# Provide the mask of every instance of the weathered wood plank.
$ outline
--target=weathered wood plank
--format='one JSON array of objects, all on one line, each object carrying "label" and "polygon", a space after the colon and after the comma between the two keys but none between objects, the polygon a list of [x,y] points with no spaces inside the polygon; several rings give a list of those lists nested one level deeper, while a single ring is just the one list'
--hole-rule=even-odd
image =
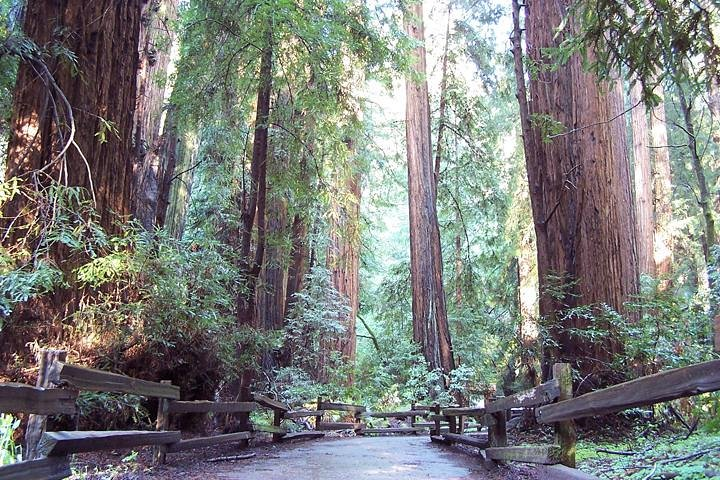
[{"label": "weathered wood plank", "polygon": [[417,410],[409,410],[411,411],[389,412],[366,412],[361,414],[361,417],[374,418],[405,418],[415,416],[423,416],[427,414],[427,411]]},{"label": "weathered wood plank", "polygon": [[320,417],[324,415],[325,411],[321,410],[317,411],[303,410],[297,411],[291,411],[283,413],[283,418],[287,419],[291,419],[311,417]]},{"label": "weathered wood plank", "polygon": [[560,459],[560,446],[552,445],[554,446],[527,446],[505,447],[493,447],[485,449],[486,458],[498,461],[514,461],[528,463],[544,464],[546,465],[559,463]]},{"label": "weathered wood plank", "polygon": [[544,480],[600,480],[600,478],[586,473],[576,469],[557,464],[558,465],[552,465],[537,467],[537,475]]},{"label": "weathered wood plank", "polygon": [[446,442],[451,443],[458,443],[467,445],[479,448],[484,449],[490,446],[490,444],[487,437],[481,437],[465,435],[450,433],[446,433],[442,435]]},{"label": "weathered wood plank", "polygon": [[[169,406],[171,401],[166,398],[158,398],[158,410],[156,418],[156,431],[167,431],[169,428]],[[163,444],[154,446],[153,459],[155,464],[164,464],[166,460],[167,445]],[[162,380],[161,383],[166,384],[171,384],[171,380]]]},{"label": "weathered wood plank", "polygon": [[227,434],[208,437],[203,437],[181,440],[175,443],[171,444],[167,447],[167,453],[172,453],[211,446],[227,443],[250,439],[253,438],[252,432],[238,432],[236,433]]},{"label": "weathered wood plank", "polygon": [[0,412],[11,413],[28,413],[41,415],[64,414],[74,414],[76,409],[75,402],[79,392],[74,390],[58,389],[45,389],[17,383],[2,383],[0,386]]},{"label": "weathered wood plank", "polygon": [[[576,468],[576,447],[577,435],[573,419],[555,423],[555,443],[559,445],[561,449],[560,454],[560,463],[571,468]],[[570,364],[564,363],[557,363],[553,365],[553,378],[558,379],[560,391],[559,398],[560,401],[568,400],[573,398],[573,387],[572,370]]]},{"label": "weathered wood plank", "polygon": [[300,432],[296,432],[290,433],[282,437],[281,441],[284,442],[298,441],[307,440],[317,439],[325,437],[325,433],[316,431],[304,431]]},{"label": "weathered wood plank", "polygon": [[286,412],[291,410],[290,406],[278,401],[257,393],[253,393],[253,398],[256,403],[270,409]]},{"label": "weathered wood plank", "polygon": [[442,409],[442,415],[450,417],[459,416],[480,416],[486,413],[486,407],[454,407],[452,408],[448,408]]},{"label": "weathered wood plank", "polygon": [[550,403],[560,396],[560,387],[557,379],[553,379],[534,388],[506,397],[499,398],[488,403],[486,407],[487,413],[493,413],[520,407],[534,407]]},{"label": "weathered wood plank", "polygon": [[354,413],[365,413],[367,409],[363,406],[347,404],[331,402],[323,402],[319,402],[318,410],[344,411]]},{"label": "weathered wood plank", "polygon": [[55,376],[61,382],[65,382],[80,390],[125,393],[149,397],[167,398],[176,400],[180,399],[180,390],[178,386],[137,379],[123,375],[68,364],[61,362],[55,362],[54,368],[56,372]]},{"label": "weathered wood plank", "polygon": [[351,422],[317,422],[316,430],[321,431],[346,430],[353,430],[361,428],[360,424],[358,424]]},{"label": "weathered wood plank", "polygon": [[172,401],[169,405],[169,413],[174,414],[197,413],[230,413],[251,412],[256,410],[258,406],[256,402],[223,402],[201,401]]},{"label": "weathered wood plank", "polygon": [[572,399],[541,407],[536,410],[536,418],[541,424],[613,413],[627,409],[720,390],[720,359],[706,362],[654,374],[583,395]]},{"label": "weathered wood plank", "polygon": [[66,478],[72,475],[68,458],[64,457],[54,457],[17,463],[0,467],[0,480],[58,480]]},{"label": "weathered wood plank", "polygon": [[156,432],[152,431],[61,431],[59,432],[46,432],[43,436],[38,447],[38,451],[45,456],[57,456],[78,453],[120,448],[127,448],[177,443],[182,439],[179,431]]}]

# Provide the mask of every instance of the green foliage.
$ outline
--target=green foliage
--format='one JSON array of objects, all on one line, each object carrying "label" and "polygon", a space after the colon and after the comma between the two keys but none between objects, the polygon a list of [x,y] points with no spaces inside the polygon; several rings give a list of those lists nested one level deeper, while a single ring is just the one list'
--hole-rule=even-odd
[{"label": "green foliage", "polygon": [[21,457],[19,450],[19,446],[16,446],[14,440],[14,433],[20,424],[20,420],[9,414],[2,414],[0,417],[0,466],[11,464],[20,461]]},{"label": "green foliage", "polygon": [[130,425],[140,429],[148,428],[151,424],[150,416],[143,404],[142,397],[129,394],[120,394],[100,392],[84,392],[78,396],[77,405],[80,417],[80,422],[85,430],[110,430],[122,428]]}]

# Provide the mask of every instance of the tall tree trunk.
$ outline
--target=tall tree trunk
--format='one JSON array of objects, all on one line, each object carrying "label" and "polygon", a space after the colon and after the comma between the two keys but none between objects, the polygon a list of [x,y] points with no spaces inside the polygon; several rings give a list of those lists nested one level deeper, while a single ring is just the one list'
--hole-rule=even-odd
[{"label": "tall tree trunk", "polygon": [[243,198],[241,241],[240,249],[240,257],[248,284],[247,292],[239,295],[238,321],[239,325],[254,325],[254,291],[256,272],[258,264],[251,254],[253,228],[258,218],[259,238],[254,258],[263,255],[262,230],[264,226],[264,202],[266,187],[265,183],[268,151],[268,136],[272,83],[273,48],[271,43],[272,35],[268,32],[268,42],[262,53],[256,111],[255,129],[250,170],[250,179],[249,186]]},{"label": "tall tree trunk", "polygon": [[426,54],[424,43],[423,2],[416,2],[406,6],[404,14],[404,22],[408,35],[420,44],[413,50],[414,76],[406,80],[406,95],[407,101],[406,122],[410,226],[410,245],[413,323],[413,340],[421,345],[426,360],[431,369],[440,369],[447,373],[455,368],[446,308],[443,284],[442,259],[439,226],[437,217],[435,183],[432,159],[430,114],[426,70]]},{"label": "tall tree trunk", "polygon": [[[161,194],[161,202],[158,214],[158,226],[165,226],[170,234],[177,239],[182,238],[185,227],[185,223],[190,202],[199,145],[198,135],[193,131],[180,132],[173,121],[166,132],[167,138],[163,155],[166,157],[168,164]],[[172,143],[176,144],[174,157],[172,157]],[[165,190],[167,190],[167,201],[165,201]],[[169,167],[174,164],[173,168]]]},{"label": "tall tree trunk", "polygon": [[[118,233],[120,228],[115,220],[129,216],[132,210],[131,188],[133,147],[133,115],[136,105],[138,50],[143,2],[139,0],[119,2],[112,0],[83,1],[77,0],[48,1],[30,0],[26,6],[24,33],[42,48],[60,41],[77,56],[77,72],[67,59],[49,54],[21,64],[15,91],[11,135],[8,152],[6,178],[19,177],[29,189],[46,193],[52,184],[84,188],[98,213],[100,225],[109,233]],[[7,324],[0,334],[0,343],[4,352],[23,351],[26,342],[41,337],[50,338],[51,330],[61,337],[60,324],[52,321],[67,318],[77,310],[82,292],[76,288],[57,288],[53,293],[24,304],[14,312],[17,318],[12,329]],[[23,195],[18,195],[4,208],[2,225],[5,230],[3,246],[12,248],[22,241],[33,251],[46,232],[41,230],[52,223],[52,209],[38,208]],[[56,243],[48,253],[50,261],[67,274],[84,259],[81,254],[71,255],[69,249]],[[112,122],[113,132],[109,131],[105,122]]]},{"label": "tall tree trunk", "polygon": [[[566,35],[555,31],[568,13],[566,3],[547,0],[535,0],[527,6],[527,47],[529,57],[540,73],[530,79],[529,118],[536,118],[526,151],[532,208],[538,245],[538,270],[540,285],[540,315],[553,320],[552,334],[558,345],[557,350],[547,350],[543,372],[546,379],[552,362],[565,361],[573,363],[583,376],[588,376],[587,386],[614,380],[607,377],[613,374],[605,365],[624,347],[610,333],[601,341],[589,341],[571,333],[571,329],[585,329],[589,324],[583,316],[558,314],[578,305],[604,303],[622,312],[625,301],[638,292],[638,275],[631,187],[626,148],[625,123],[621,115],[623,104],[618,83],[613,86],[600,84],[595,76],[583,69],[581,55],[573,55],[565,66],[556,69],[547,67],[552,61],[543,55],[543,48],[557,47]],[[558,122],[570,130],[549,139],[541,127],[543,120],[547,123]],[[567,28],[573,29],[572,20]]]},{"label": "tall tree trunk", "polygon": [[654,251],[655,269],[657,277],[661,279],[660,288],[664,289],[669,286],[673,257],[673,239],[670,224],[672,220],[672,175],[671,171],[663,87],[659,84],[654,93],[663,100],[651,110],[650,123],[654,170],[654,194],[655,216]]},{"label": "tall tree trunk", "polygon": [[156,226],[165,173],[169,168],[166,157],[162,155],[163,130],[168,127],[164,110],[164,104],[171,87],[169,73],[176,36],[171,29],[171,25],[177,17],[177,0],[154,0],[148,2],[144,8],[141,25],[138,78],[138,91],[135,114],[134,142],[135,146],[135,160],[133,168],[134,215],[146,229],[151,230]]},{"label": "tall tree trunk", "polygon": [[[540,378],[536,366],[540,355],[538,315],[537,308],[537,293],[538,285],[534,263],[529,257],[536,253],[532,247],[534,242],[533,234],[523,235],[521,243],[517,266],[518,298],[520,322],[518,335],[521,347],[521,362],[524,367],[526,379],[529,385],[538,385]],[[522,138],[528,172],[537,164],[534,150],[532,126],[531,126],[524,66],[524,58],[522,42],[521,14],[519,0],[512,0],[513,34],[511,38],[517,89],[516,96],[518,100]],[[541,190],[537,183],[533,187],[537,195]],[[531,281],[531,276],[536,281]]]},{"label": "tall tree trunk", "polygon": [[[360,240],[360,221],[361,181],[360,174],[356,172],[351,172],[348,177],[338,179],[338,190],[344,194],[340,198],[347,198],[346,202],[334,201],[332,219],[330,227],[330,238],[326,257],[332,283],[335,289],[347,300],[349,309],[348,315],[341,320],[346,332],[338,337],[334,350],[340,353],[345,361],[352,364],[356,357],[356,323],[359,310],[359,294]],[[355,156],[354,141],[347,140],[347,148],[351,157]],[[348,384],[352,384],[353,378],[349,377]]]},{"label": "tall tree trunk", "polygon": [[630,100],[632,106],[631,119],[633,142],[635,202],[638,267],[640,273],[655,277],[654,242],[654,211],[652,185],[652,171],[650,153],[648,146],[649,139],[647,113],[642,98],[642,87],[638,81],[631,89]]}]

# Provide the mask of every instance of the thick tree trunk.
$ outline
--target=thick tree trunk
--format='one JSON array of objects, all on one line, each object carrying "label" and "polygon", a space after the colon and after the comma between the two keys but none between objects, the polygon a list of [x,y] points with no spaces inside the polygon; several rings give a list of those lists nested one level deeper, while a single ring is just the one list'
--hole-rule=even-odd
[{"label": "thick tree trunk", "polygon": [[672,175],[671,171],[663,88],[660,84],[654,92],[663,100],[651,110],[650,124],[654,169],[654,194],[655,216],[654,249],[655,270],[657,277],[661,279],[660,288],[664,289],[669,286],[673,257],[673,238],[670,224],[672,220]]},{"label": "thick tree trunk", "polygon": [[144,9],[141,24],[138,79],[138,89],[134,124],[135,161],[133,168],[133,183],[134,215],[146,229],[151,230],[156,226],[158,216],[164,217],[164,212],[160,212],[159,202],[164,188],[163,181],[170,166],[167,161],[175,158],[163,155],[163,132],[169,127],[164,112],[164,104],[171,86],[168,76],[172,59],[172,48],[177,37],[171,29],[171,24],[177,17],[177,0],[155,0],[147,3]]},{"label": "thick tree trunk", "polygon": [[632,108],[631,119],[633,142],[634,171],[636,227],[638,260],[638,268],[640,273],[655,277],[654,242],[654,211],[652,185],[652,171],[650,152],[648,145],[649,136],[648,129],[647,113],[642,100],[642,88],[639,82],[631,88],[630,100]]},{"label": "thick tree trunk", "polygon": [[589,322],[580,316],[563,316],[558,313],[579,305],[604,303],[622,312],[625,301],[638,292],[638,275],[631,187],[626,148],[622,98],[618,86],[601,85],[594,76],[583,69],[581,55],[574,55],[567,64],[557,69],[544,67],[552,61],[543,55],[543,48],[559,46],[565,35],[554,32],[567,13],[567,3],[547,0],[534,0],[528,4],[527,25],[527,50],[532,63],[540,68],[538,75],[530,80],[529,112],[532,117],[562,124],[568,131],[548,139],[539,122],[533,125],[527,156],[529,184],[538,245],[538,270],[540,285],[540,314],[555,321],[550,333],[558,343],[557,351],[547,350],[544,369],[545,378],[552,362],[565,361],[573,363],[583,376],[589,376],[586,385],[607,381],[609,372],[605,366],[622,347],[610,333],[603,341],[590,342],[570,333],[571,328],[585,329]]},{"label": "thick tree trunk", "polygon": [[[67,59],[48,55],[22,64],[19,71],[14,100],[11,137],[8,152],[6,178],[19,177],[27,188],[48,194],[48,187],[57,184],[84,188],[97,211],[100,224],[108,233],[119,233],[117,218],[127,218],[132,212],[131,188],[133,147],[133,114],[135,109],[138,60],[137,54],[144,1],[136,0],[123,1],[101,0],[90,2],[76,0],[48,1],[30,0],[25,13],[24,33],[42,48],[60,40],[77,58],[76,70]],[[50,337],[53,330],[59,337],[61,329],[53,320],[67,318],[77,310],[82,292],[75,288],[58,288],[53,293],[26,303],[16,309],[14,325],[3,329],[0,339],[4,351],[23,351],[25,342],[43,336]],[[3,236],[4,247],[15,248],[22,244],[33,250],[45,233],[42,228],[51,224],[53,210],[28,202],[25,196],[19,195],[5,206],[2,224],[8,234]],[[68,274],[83,260],[81,254],[71,255],[68,248],[55,244],[48,253],[51,262]],[[112,122],[112,132],[107,127],[107,122]]]},{"label": "thick tree trunk", "polygon": [[[158,226],[165,226],[170,234],[177,239],[182,238],[184,232],[186,219],[191,197],[195,169],[197,165],[197,156],[199,145],[198,135],[194,131],[179,132],[176,125],[170,124],[165,134],[166,138],[164,154],[167,160],[168,164],[161,194],[158,215]],[[171,146],[174,142],[176,145],[174,157],[172,157],[173,151]],[[165,198],[165,190],[167,190],[167,202]]]},{"label": "thick tree trunk", "polygon": [[432,160],[430,114],[426,70],[426,53],[424,45],[424,27],[422,2],[417,2],[405,7],[404,20],[408,35],[421,44],[413,51],[414,73],[418,77],[406,79],[406,96],[407,100],[406,125],[410,223],[411,280],[412,286],[413,334],[414,341],[421,345],[426,360],[431,369],[441,369],[446,373],[454,369],[454,361],[446,308],[442,274],[442,255],[436,207],[435,181]]},{"label": "thick tree trunk", "polygon": [[[77,75],[66,60],[55,58],[48,59],[47,70],[52,73],[52,79],[36,64],[24,63],[20,68],[15,96],[6,178],[19,177],[26,181],[46,185],[49,176],[66,185],[83,187],[94,200],[103,228],[116,233],[115,218],[128,216],[131,212],[130,184],[133,152],[133,113],[135,109],[140,28],[144,2],[140,0],[121,2],[102,0],[91,2],[72,0],[50,2],[31,0],[27,5],[24,30],[27,36],[42,47],[60,39],[77,57]],[[21,196],[7,206],[4,216],[12,218],[21,214],[13,227],[26,226],[35,219],[34,213],[25,210],[28,206]],[[72,117],[76,132],[63,158],[56,158],[71,140],[67,124],[57,125],[56,118],[66,123]],[[117,135],[107,130],[103,121],[111,122]],[[50,92],[46,83],[57,83],[58,91]],[[103,132],[105,142],[101,141],[98,132]],[[44,167],[43,174],[35,174]],[[25,234],[19,231],[15,238]]]},{"label": "thick tree trunk", "polygon": [[[346,331],[338,338],[334,350],[341,353],[342,357],[346,362],[354,363],[356,356],[356,324],[359,307],[359,278],[360,256],[360,205],[361,197],[360,174],[352,172],[348,178],[338,180],[339,190],[344,193],[341,197],[347,198],[347,202],[341,203],[336,201],[333,206],[333,213],[330,228],[330,238],[326,258],[333,286],[347,301],[350,313],[341,321]],[[353,142],[348,140],[347,145],[351,156],[355,154]],[[352,384],[352,377],[347,381]]]}]

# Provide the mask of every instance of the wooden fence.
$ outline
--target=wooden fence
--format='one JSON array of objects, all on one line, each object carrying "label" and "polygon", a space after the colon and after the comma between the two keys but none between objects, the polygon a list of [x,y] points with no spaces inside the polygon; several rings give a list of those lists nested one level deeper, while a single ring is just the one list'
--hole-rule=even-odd
[{"label": "wooden fence", "polygon": [[[358,434],[414,434],[429,428],[431,440],[446,443],[460,443],[480,448],[489,460],[523,462],[575,466],[575,436],[574,419],[612,413],[627,409],[720,390],[720,359],[651,375],[573,398],[571,369],[567,363],[553,366],[553,379],[537,387],[511,396],[487,400],[484,407],[450,407],[413,405],[409,411],[389,412],[368,412],[364,406],[318,400],[316,410],[293,410],[289,405],[260,394],[253,394],[253,402],[181,401],[179,388],[166,381],[156,383],[57,361],[48,364],[47,378],[62,388],[45,388],[19,384],[0,384],[0,411],[43,416],[57,414],[77,415],[76,401],[80,390],[132,394],[159,399],[156,431],[64,431],[43,433],[37,448],[38,458],[0,468],[0,480],[61,479],[70,475],[68,454],[110,449],[155,446],[155,461],[164,462],[166,454],[230,442],[239,442],[242,447],[258,432],[271,432],[274,441],[319,437],[329,430],[352,430]],[[171,416],[191,413],[226,413],[239,415],[246,431],[200,438],[183,439],[180,431],[168,431]],[[554,424],[556,441],[552,445],[529,446],[508,446],[507,421],[511,414],[527,408],[534,409],[536,420],[542,424]],[[282,422],[316,417],[316,431],[292,433]],[[405,418],[406,427],[367,428],[362,419]],[[250,413],[260,408],[273,411],[273,425],[253,425],[249,420]],[[325,414],[335,411],[353,417],[353,422],[322,421]],[[475,428],[475,435],[467,431]]]}]

